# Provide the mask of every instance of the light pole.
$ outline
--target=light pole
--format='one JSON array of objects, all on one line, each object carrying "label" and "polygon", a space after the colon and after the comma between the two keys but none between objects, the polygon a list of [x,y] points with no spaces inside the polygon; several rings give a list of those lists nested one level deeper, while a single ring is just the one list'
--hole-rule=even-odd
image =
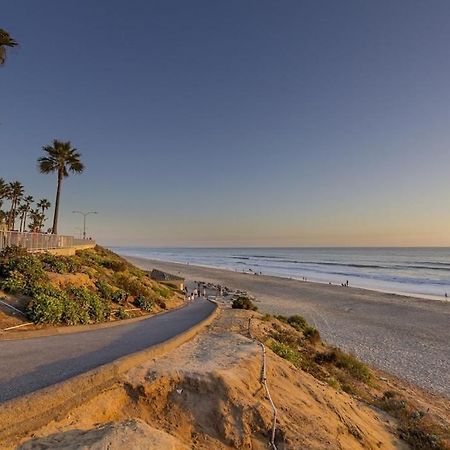
[{"label": "light pole", "polygon": [[86,217],[91,214],[99,214],[95,211],[86,212],[78,211],[72,211],[72,213],[77,213],[83,215],[83,239],[86,239]]}]

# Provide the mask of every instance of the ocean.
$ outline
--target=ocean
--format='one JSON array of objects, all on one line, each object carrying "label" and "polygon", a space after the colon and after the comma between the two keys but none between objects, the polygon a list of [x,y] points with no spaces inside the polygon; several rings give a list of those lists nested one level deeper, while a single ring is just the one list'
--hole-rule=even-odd
[{"label": "ocean", "polygon": [[447,292],[450,300],[450,248],[157,248],[135,247],[111,247],[112,250],[122,255],[211,267],[236,271],[299,279],[306,277],[308,281],[338,284],[344,283],[348,280],[350,286],[365,288],[385,292],[416,296],[425,298],[445,300]]}]

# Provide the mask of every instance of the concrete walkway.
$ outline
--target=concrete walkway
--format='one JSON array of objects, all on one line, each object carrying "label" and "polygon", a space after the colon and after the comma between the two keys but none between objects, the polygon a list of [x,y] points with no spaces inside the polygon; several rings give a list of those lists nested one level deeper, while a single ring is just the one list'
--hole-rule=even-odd
[{"label": "concrete walkway", "polygon": [[169,339],[187,330],[209,316],[215,310],[215,305],[204,299],[198,299],[186,307],[130,324],[77,333],[17,340],[0,341],[0,403],[52,385],[115,360],[121,357],[140,351]]}]

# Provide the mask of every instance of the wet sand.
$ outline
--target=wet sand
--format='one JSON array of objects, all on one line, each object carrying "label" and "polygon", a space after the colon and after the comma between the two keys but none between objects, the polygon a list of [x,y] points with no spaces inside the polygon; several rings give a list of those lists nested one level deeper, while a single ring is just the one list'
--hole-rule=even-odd
[{"label": "wet sand", "polygon": [[450,302],[428,300],[377,292],[363,289],[322,284],[269,276],[259,276],[218,269],[128,257],[131,262],[147,270],[155,268],[182,276],[188,280],[197,280],[219,284],[234,289],[243,289],[256,297],[259,310],[267,313],[288,315],[300,314],[318,328],[324,340],[356,355],[364,361],[380,369],[385,370],[431,391],[450,397]]}]

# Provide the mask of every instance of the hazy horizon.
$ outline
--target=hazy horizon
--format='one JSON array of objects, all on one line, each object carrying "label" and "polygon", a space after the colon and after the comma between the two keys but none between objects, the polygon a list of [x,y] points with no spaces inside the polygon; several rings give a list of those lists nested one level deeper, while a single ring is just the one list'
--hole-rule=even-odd
[{"label": "hazy horizon", "polygon": [[99,211],[99,215],[88,217],[88,233],[102,243],[119,246],[185,247],[450,247],[449,169],[450,165],[450,2],[444,1],[314,2],[308,1],[275,3],[264,0],[218,2],[198,1],[109,1],[61,3],[55,0],[9,3],[3,6],[1,24],[21,45],[9,53],[6,65],[1,70],[0,153],[6,163],[0,174],[7,181],[21,180],[28,194],[53,200],[57,177],[39,174],[35,166],[42,147],[54,139],[69,140],[80,152],[87,171],[64,180],[60,218],[60,233],[77,235],[82,217],[71,214],[72,210]]}]

